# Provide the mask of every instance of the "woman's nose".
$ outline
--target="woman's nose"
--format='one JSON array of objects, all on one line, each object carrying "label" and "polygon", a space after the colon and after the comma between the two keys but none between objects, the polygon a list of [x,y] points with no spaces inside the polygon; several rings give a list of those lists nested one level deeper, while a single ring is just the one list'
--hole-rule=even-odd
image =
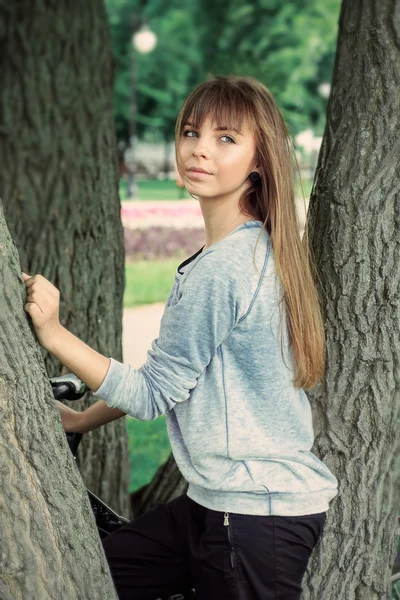
[{"label": "woman's nose", "polygon": [[209,153],[209,151],[206,144],[203,140],[199,140],[192,150],[192,155],[196,157],[196,156],[200,156],[207,157]]},{"label": "woman's nose", "polygon": [[199,156],[206,158],[206,154],[205,152],[200,150],[200,151],[196,149],[193,149],[192,154],[195,157],[201,157]]}]

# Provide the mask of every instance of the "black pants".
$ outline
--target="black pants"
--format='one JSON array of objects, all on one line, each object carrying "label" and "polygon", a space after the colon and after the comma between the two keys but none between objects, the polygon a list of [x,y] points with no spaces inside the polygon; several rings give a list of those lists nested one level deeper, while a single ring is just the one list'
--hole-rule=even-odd
[{"label": "black pants", "polygon": [[154,600],[195,588],[198,600],[299,600],[301,595],[301,582],[311,554],[321,535],[326,518],[326,513],[295,517],[281,516],[256,516],[214,511],[198,505],[185,494],[167,503],[161,503],[147,513],[135,519],[104,539],[103,544],[119,600]]}]

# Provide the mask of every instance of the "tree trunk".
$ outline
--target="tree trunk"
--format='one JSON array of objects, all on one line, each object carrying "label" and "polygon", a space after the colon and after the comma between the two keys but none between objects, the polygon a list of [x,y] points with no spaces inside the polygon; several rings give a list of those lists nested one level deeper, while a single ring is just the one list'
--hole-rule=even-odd
[{"label": "tree trunk", "polygon": [[167,502],[187,491],[188,485],[178,469],[173,456],[172,452],[166,462],[160,466],[151,482],[147,485],[142,487],[138,490],[131,494],[131,514],[136,517],[150,510],[157,504],[161,502]]},{"label": "tree trunk", "polygon": [[[124,250],[118,191],[118,174],[112,100],[112,64],[107,20],[102,0],[91,0],[78,4],[64,1],[34,0],[30,2],[10,2],[0,8],[0,71],[3,77],[0,92],[0,160],[1,166],[0,193],[8,226],[20,253],[22,269],[29,274],[41,273],[59,289],[61,294],[60,321],[65,327],[102,354],[122,360],[122,323],[124,276]],[[119,512],[128,516],[129,457],[125,419],[120,419],[84,436],[78,452],[77,460],[85,485]],[[53,356],[43,351],[48,377],[66,372]],[[83,400],[70,406],[80,411],[94,402],[89,393]]]},{"label": "tree trunk", "polygon": [[0,288],[0,465],[1,483],[0,506],[0,600],[91,600],[95,599],[113,600],[117,598],[85,488],[68,446],[55,403],[39,347],[23,307],[27,299],[17,252],[6,226],[2,206],[0,202],[0,271],[2,284]]},{"label": "tree trunk", "polygon": [[312,249],[321,277],[321,296],[324,313],[327,342],[327,369],[324,390],[316,388],[310,396],[313,409],[316,437],[313,450],[328,466],[339,479],[339,493],[331,504],[322,540],[314,552],[303,585],[305,599],[381,600],[390,598],[389,579],[396,552],[396,520],[399,510],[400,439],[398,434],[400,399],[400,185],[399,170],[400,138],[399,88],[400,84],[400,37],[399,2],[394,0],[353,2],[345,0],[340,15],[338,45],[326,125],[309,207],[308,223]]}]

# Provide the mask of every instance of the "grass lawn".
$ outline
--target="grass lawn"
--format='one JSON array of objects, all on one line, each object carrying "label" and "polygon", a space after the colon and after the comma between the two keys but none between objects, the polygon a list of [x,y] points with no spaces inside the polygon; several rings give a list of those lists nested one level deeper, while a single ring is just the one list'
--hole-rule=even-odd
[{"label": "grass lawn", "polygon": [[[138,194],[135,201],[152,201],[163,200],[167,201],[174,200],[191,199],[192,197],[188,194],[186,190],[178,187],[174,180],[137,180]],[[127,181],[121,178],[119,190],[121,202],[127,200]],[[306,200],[309,198],[312,187],[312,180],[304,178],[302,180]],[[295,193],[297,198],[302,198],[302,193],[300,185],[296,177],[295,184]]]},{"label": "grass lawn", "polygon": [[[150,482],[158,468],[168,457],[171,450],[165,423],[165,416],[161,416],[154,421],[140,421],[127,415],[127,426],[131,469],[129,491],[131,493]],[[126,262],[125,267],[126,271],[126,284],[124,298],[124,307],[129,307],[158,302],[166,302],[169,293],[173,285],[175,270],[179,263],[178,259],[169,259],[161,261],[148,261]]]},{"label": "grass lawn", "polygon": [[124,296],[124,308],[133,307],[146,304],[162,302],[165,303],[167,299],[174,282],[175,273],[176,269],[179,264],[179,259],[174,258],[156,261],[147,261],[125,262],[125,270],[126,282]]},{"label": "grass lawn", "polygon": [[[191,199],[191,196],[183,189],[177,186],[174,180],[137,180],[138,194],[134,201],[163,200],[169,201],[174,200]],[[127,181],[121,178],[119,190],[121,202],[127,200]]]},{"label": "grass lawn", "polygon": [[171,451],[165,423],[165,416],[163,415],[154,421],[140,421],[127,415],[126,419],[129,442],[129,449],[131,465],[131,472],[129,488],[130,493],[145,485],[150,482],[158,468],[168,457]]}]

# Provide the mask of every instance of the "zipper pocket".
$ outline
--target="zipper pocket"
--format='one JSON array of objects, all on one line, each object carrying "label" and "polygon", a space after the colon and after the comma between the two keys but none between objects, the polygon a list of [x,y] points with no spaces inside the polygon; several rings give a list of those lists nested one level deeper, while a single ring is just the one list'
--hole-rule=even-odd
[{"label": "zipper pocket", "polygon": [[234,569],[234,555],[232,543],[231,539],[231,535],[229,519],[229,513],[225,512],[224,515],[224,526],[227,527],[228,537],[230,548],[230,557],[232,569]]}]

